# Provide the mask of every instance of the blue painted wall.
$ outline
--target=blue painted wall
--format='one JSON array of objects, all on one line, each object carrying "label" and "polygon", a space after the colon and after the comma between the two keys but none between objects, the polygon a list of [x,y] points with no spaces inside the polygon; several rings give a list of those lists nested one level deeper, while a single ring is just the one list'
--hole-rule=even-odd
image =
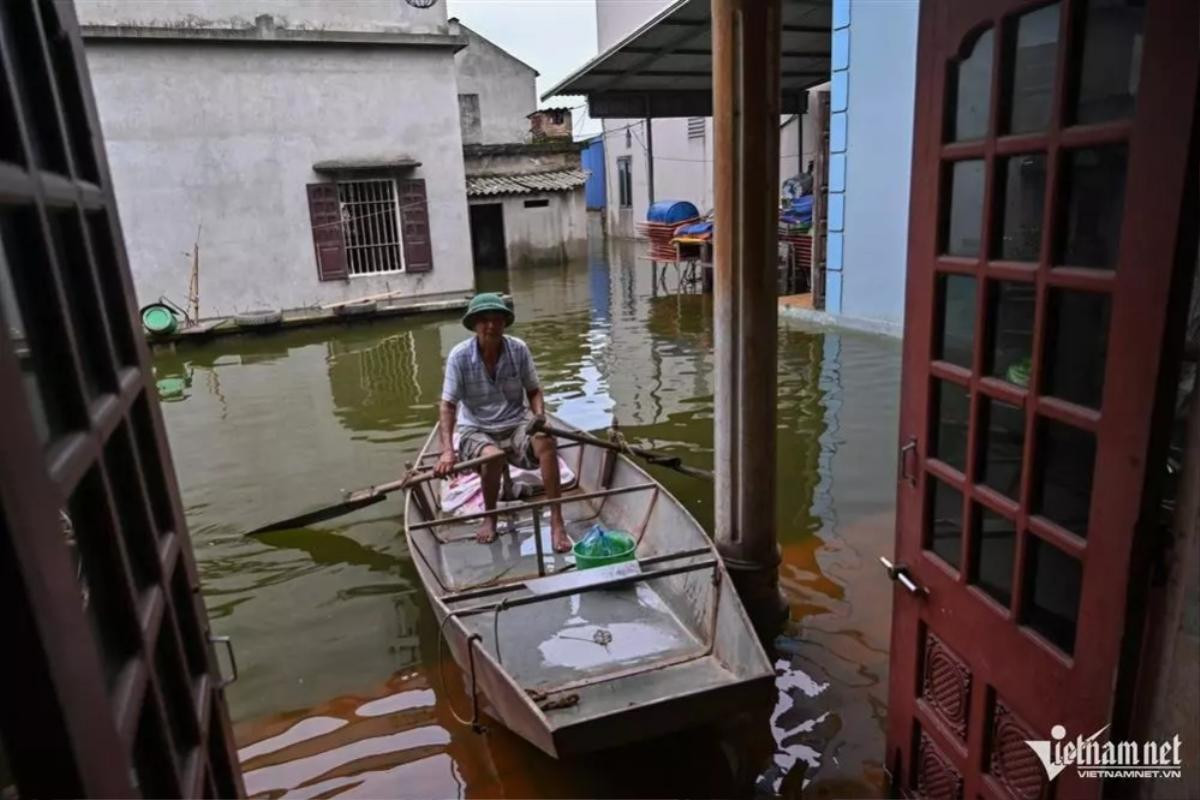
[{"label": "blue painted wall", "polygon": [[[910,190],[918,11],[918,0],[875,2],[834,0],[834,58],[831,93],[831,151],[843,146],[844,157],[835,164],[830,186],[829,269],[834,270],[836,248],[837,276],[829,281],[831,297],[836,294],[838,306],[830,309],[847,317],[882,323],[897,330],[903,322]],[[847,69],[838,70],[839,55]],[[839,184],[842,193],[834,198]]]},{"label": "blue painted wall", "polygon": [[590,140],[589,145],[582,153],[582,166],[591,173],[585,185],[586,204],[589,210],[603,210],[606,206],[605,156],[604,149],[604,137],[600,135]]}]

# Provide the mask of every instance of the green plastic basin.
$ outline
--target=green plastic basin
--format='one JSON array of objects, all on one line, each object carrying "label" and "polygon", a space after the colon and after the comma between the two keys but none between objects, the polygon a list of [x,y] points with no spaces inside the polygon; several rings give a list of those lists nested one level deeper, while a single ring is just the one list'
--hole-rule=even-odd
[{"label": "green plastic basin", "polygon": [[627,532],[616,530],[609,530],[606,534],[610,537],[621,540],[626,546],[617,552],[602,556],[589,555],[581,549],[582,541],[575,544],[573,548],[573,552],[577,569],[582,570],[633,560],[635,556],[636,543],[633,537]]},{"label": "green plastic basin", "polygon": [[152,304],[143,308],[141,314],[144,327],[153,334],[171,334],[177,329],[178,321],[173,311],[164,304]]}]

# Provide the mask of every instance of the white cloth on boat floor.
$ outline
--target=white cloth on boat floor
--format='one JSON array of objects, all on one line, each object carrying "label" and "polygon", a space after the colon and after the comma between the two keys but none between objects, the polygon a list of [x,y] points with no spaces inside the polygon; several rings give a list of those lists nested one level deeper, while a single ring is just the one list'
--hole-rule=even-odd
[{"label": "white cloth on boat floor", "polygon": [[[444,513],[460,516],[484,511],[482,484],[480,474],[474,471],[459,474],[441,482],[441,508]],[[516,500],[529,497],[543,489],[543,483],[540,470],[523,470],[510,465],[511,487],[502,486],[501,499]],[[575,484],[576,476],[560,455],[559,460],[560,486],[563,490],[571,488]]]}]

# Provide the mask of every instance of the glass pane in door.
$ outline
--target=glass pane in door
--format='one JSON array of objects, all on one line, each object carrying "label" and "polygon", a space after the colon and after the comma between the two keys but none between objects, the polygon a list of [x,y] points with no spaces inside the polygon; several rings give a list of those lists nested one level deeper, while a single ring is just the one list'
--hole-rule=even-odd
[{"label": "glass pane in door", "polygon": [[998,159],[996,212],[999,216],[994,227],[992,252],[994,257],[1008,261],[1037,262],[1041,252],[1044,200],[1046,181],[1046,160],[1044,154],[1035,153]]},{"label": "glass pane in door", "polygon": [[959,491],[941,480],[931,479],[932,501],[930,522],[926,536],[927,548],[932,551],[950,566],[958,568],[961,558],[963,498]]},{"label": "glass pane in door", "polygon": [[1033,330],[1036,299],[1036,286],[1032,283],[1002,281],[989,283],[990,301],[988,306],[990,318],[990,374],[1022,387],[1028,387],[1031,365]]},{"label": "glass pane in door", "polygon": [[965,473],[967,435],[970,411],[969,394],[965,388],[955,383],[945,380],[936,382],[937,390],[936,423],[934,427],[934,438],[931,444],[931,455],[960,471]]},{"label": "glass pane in door", "polygon": [[1143,44],[1143,27],[1146,0],[1091,0],[1086,3],[1083,46],[1074,116],[1078,123],[1096,123],[1132,117],[1138,91]]},{"label": "glass pane in door", "polygon": [[1049,299],[1047,361],[1043,393],[1093,408],[1100,408],[1105,378],[1105,365],[1107,354],[1110,298],[1107,294],[1056,289],[1051,291]]},{"label": "glass pane in door", "polygon": [[969,55],[951,67],[949,94],[952,103],[947,120],[949,141],[960,141],[984,138],[987,132],[991,93],[991,72],[993,57],[993,31],[989,29],[980,34],[974,42]]},{"label": "glass pane in door", "polygon": [[953,163],[950,168],[949,205],[947,217],[945,252],[951,256],[979,257],[981,244],[985,171],[983,160],[966,160]]},{"label": "glass pane in door", "polygon": [[1063,193],[1066,197],[1065,216],[1059,223],[1062,246],[1061,263],[1065,265],[1109,269],[1116,268],[1124,202],[1125,178],[1127,162],[1126,145],[1120,144],[1071,151],[1066,154]]},{"label": "glass pane in door", "polygon": [[1082,579],[1082,568],[1080,562],[1035,535],[1028,535],[1026,546],[1026,578],[1024,622],[1066,653],[1073,654]]},{"label": "glass pane in door", "polygon": [[944,275],[939,278],[939,302],[940,334],[935,358],[968,368],[972,366],[975,329],[976,279],[970,276],[954,275]]},{"label": "glass pane in door", "polygon": [[982,483],[1013,499],[1019,499],[1022,462],[1025,437],[1025,415],[1022,408],[987,397],[983,403],[981,422],[983,426],[982,457],[980,466]]},{"label": "glass pane in door", "polygon": [[981,508],[978,514],[974,534],[976,538],[973,550],[972,581],[1004,606],[1009,606],[1011,599],[1015,553],[1016,532],[1014,523],[989,509]]},{"label": "glass pane in door", "polygon": [[1037,463],[1040,473],[1036,494],[1035,512],[1081,537],[1086,537],[1089,519],[1096,445],[1096,440],[1093,434],[1051,419],[1041,419],[1038,424]]},{"label": "glass pane in door", "polygon": [[1006,62],[1010,92],[1006,103],[1008,114],[1006,129],[1011,133],[1026,133],[1046,130],[1050,123],[1052,98],[1056,68],[1060,9],[1056,3],[1021,15],[1016,21],[1015,31],[1007,31],[1012,50]]}]

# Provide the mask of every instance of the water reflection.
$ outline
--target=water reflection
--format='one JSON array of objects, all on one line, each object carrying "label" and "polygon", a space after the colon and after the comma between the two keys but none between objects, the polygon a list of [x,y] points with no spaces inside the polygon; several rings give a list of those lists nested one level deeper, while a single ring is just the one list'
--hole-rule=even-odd
[{"label": "water reflection", "polygon": [[[554,762],[497,726],[481,737],[452,722],[440,682],[429,609],[397,525],[399,502],[392,501],[318,527],[244,539],[241,530],[338,499],[339,492],[400,476],[434,423],[444,357],[468,332],[449,314],[218,340],[161,357],[194,376],[187,401],[163,407],[214,627],[235,639],[242,679],[229,690],[249,788],[273,796],[612,796],[699,795],[870,796],[880,793],[891,589],[874,560],[891,548],[899,347],[876,338],[814,331],[786,323],[779,327],[778,512],[783,582],[794,621],[776,645],[777,698],[728,730],[699,731],[578,762]],[[593,250],[588,263],[479,276],[481,287],[512,292],[519,320],[513,332],[530,343],[552,409],[584,428],[602,429],[615,415],[629,437],[707,468],[712,466],[712,298],[663,294],[654,287],[648,263],[637,261],[630,242]],[[712,520],[711,487],[669,470],[654,473],[709,528]],[[457,709],[467,707],[453,665],[445,665]]]}]

